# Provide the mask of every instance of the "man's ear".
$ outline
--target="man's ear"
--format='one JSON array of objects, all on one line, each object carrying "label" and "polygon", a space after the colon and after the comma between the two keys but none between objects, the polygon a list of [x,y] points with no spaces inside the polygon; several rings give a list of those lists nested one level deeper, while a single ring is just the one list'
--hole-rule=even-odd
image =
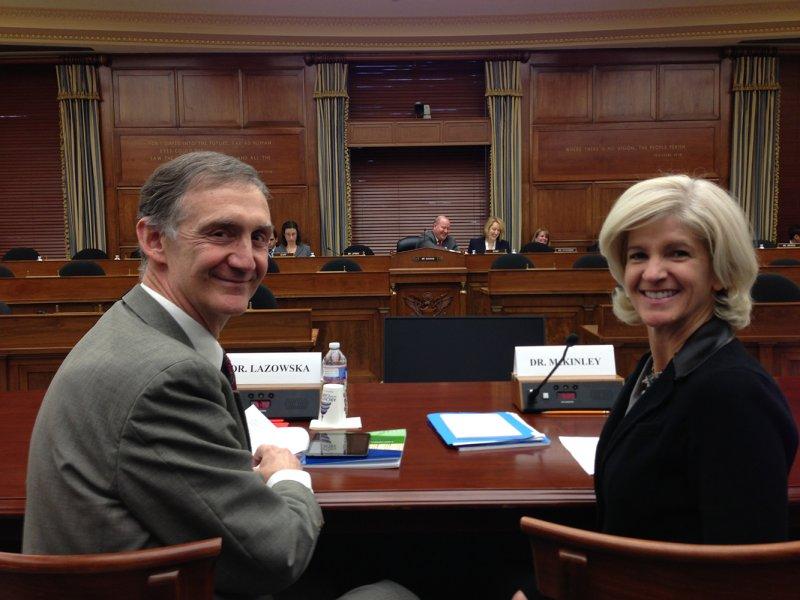
[{"label": "man's ear", "polygon": [[136,223],[136,229],[138,242],[141,252],[147,257],[148,261],[153,261],[157,263],[166,263],[165,250],[163,240],[163,234],[155,228],[150,226],[147,219],[143,218]]}]

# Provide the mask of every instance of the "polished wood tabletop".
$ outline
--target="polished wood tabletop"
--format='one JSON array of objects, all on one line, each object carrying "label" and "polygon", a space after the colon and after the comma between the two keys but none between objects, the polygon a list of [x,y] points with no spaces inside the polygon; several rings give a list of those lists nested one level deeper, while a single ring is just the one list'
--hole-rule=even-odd
[{"label": "polished wood tabletop", "polygon": [[[325,509],[354,510],[393,508],[549,507],[591,506],[594,501],[592,478],[584,472],[558,440],[559,436],[597,436],[606,418],[601,415],[524,415],[525,419],[552,439],[551,445],[544,447],[461,453],[445,446],[426,421],[428,412],[512,410],[512,384],[508,382],[467,382],[463,383],[403,384],[355,383],[349,385],[349,411],[351,416],[361,416],[364,431],[404,427],[409,431],[401,469],[333,469],[312,471],[313,485],[320,503]],[[0,394],[0,515],[20,517],[24,514],[25,474],[30,433],[44,392],[8,392]],[[796,421],[800,422],[800,377],[780,377],[779,383],[789,399]],[[789,480],[789,500],[796,508],[800,504],[800,465],[795,461]]]}]

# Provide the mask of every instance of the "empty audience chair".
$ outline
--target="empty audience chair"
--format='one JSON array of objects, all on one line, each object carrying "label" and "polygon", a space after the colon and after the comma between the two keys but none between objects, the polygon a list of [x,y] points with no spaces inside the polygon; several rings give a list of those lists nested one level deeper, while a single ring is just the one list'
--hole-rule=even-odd
[{"label": "empty audience chair", "polygon": [[769,266],[793,266],[800,265],[800,260],[793,258],[779,258],[771,261]]},{"label": "empty audience chair", "polygon": [[361,266],[357,263],[351,260],[345,259],[334,259],[326,263],[321,267],[320,271],[330,272],[339,271],[353,272],[362,271]]},{"label": "empty audience chair", "polygon": [[342,255],[374,255],[373,250],[368,246],[360,244],[349,245],[343,252]]},{"label": "empty audience chair", "polygon": [[63,277],[78,276],[101,276],[105,275],[104,269],[99,265],[92,261],[78,260],[80,261],[71,261],[67,263],[59,269],[59,276]]},{"label": "empty audience chair", "polygon": [[397,241],[396,248],[396,252],[401,252],[411,250],[418,248],[422,241],[422,236],[418,235],[413,235],[411,236],[407,236]]},{"label": "empty audience chair", "polygon": [[11,270],[4,266],[0,265],[0,278],[14,278],[15,274]]},{"label": "empty audience chair", "polygon": [[95,248],[86,248],[79,251],[72,256],[72,260],[91,260],[108,259],[108,255],[105,251]]},{"label": "empty audience chair", "polygon": [[800,288],[791,280],[778,274],[766,273],[759,273],[751,290],[751,295],[754,301],[759,302],[789,302],[800,301]]},{"label": "empty audience chair", "polygon": [[536,242],[531,242],[526,244],[522,247],[521,252],[525,253],[542,252],[555,252],[554,248],[542,243]]},{"label": "empty audience chair", "polygon": [[250,300],[250,307],[254,309],[273,309],[277,308],[277,302],[275,296],[268,287],[263,284],[260,284]]},{"label": "empty audience chair", "polygon": [[2,260],[38,260],[40,256],[38,252],[35,249],[27,247],[16,247],[10,249],[3,255]]},{"label": "empty audience chair", "polygon": [[524,256],[520,254],[506,254],[500,256],[493,261],[491,265],[491,269],[523,269],[534,268],[534,263]]},{"label": "empty audience chair", "polygon": [[605,257],[599,254],[588,254],[578,258],[571,266],[574,268],[608,269],[608,263]]},{"label": "empty audience chair", "polygon": [[267,273],[279,273],[280,271],[279,267],[276,261],[271,257],[268,261],[268,266]]},{"label": "empty audience chair", "polygon": [[76,555],[33,555],[1,552],[0,560],[0,594],[4,597],[22,600],[57,599],[105,600],[112,598],[123,600],[212,600],[214,590],[214,565],[221,549],[221,537],[171,546],[116,553]]},{"label": "empty audience chair", "polygon": [[543,596],[557,600],[590,598],[594,600],[646,599],[719,599],[788,598],[797,597],[800,586],[800,541],[750,545],[698,545],[627,538],[577,529],[523,516],[520,527],[530,538],[538,590]]},{"label": "empty audience chair", "polygon": [[9,306],[4,302],[0,301],[0,315],[4,315],[11,314],[11,310]]}]

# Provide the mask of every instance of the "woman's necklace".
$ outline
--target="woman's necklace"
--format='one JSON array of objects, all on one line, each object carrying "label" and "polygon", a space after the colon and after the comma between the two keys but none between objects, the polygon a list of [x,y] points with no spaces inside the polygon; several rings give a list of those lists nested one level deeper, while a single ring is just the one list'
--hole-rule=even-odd
[{"label": "woman's necklace", "polygon": [[642,378],[641,383],[641,393],[643,393],[653,385],[654,383],[662,373],[664,371],[657,371],[651,368],[650,372]]}]

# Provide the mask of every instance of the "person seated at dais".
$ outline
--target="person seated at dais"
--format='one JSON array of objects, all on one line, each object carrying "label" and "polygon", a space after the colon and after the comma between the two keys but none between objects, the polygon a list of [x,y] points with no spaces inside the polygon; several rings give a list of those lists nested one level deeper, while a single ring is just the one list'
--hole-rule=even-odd
[{"label": "person seated at dais", "polygon": [[532,237],[531,242],[535,243],[539,243],[549,247],[550,241],[550,233],[548,229],[544,228],[539,228],[541,229],[537,229]]},{"label": "person seated at dais", "polygon": [[289,220],[282,224],[281,229],[280,244],[274,250],[273,255],[288,255],[298,257],[311,257],[313,254],[309,245],[302,243],[301,233],[298,225],[295,221]]},{"label": "person seated at dais", "polygon": [[508,241],[501,239],[505,231],[505,226],[503,220],[498,217],[490,216],[487,220],[483,228],[484,236],[473,238],[469,241],[468,253],[473,254],[475,253],[482,254],[488,251],[510,253],[511,249]]},{"label": "person seated at dais", "polygon": [[789,243],[796,245],[800,245],[800,225],[796,225],[789,228]]},{"label": "person seated at dais", "polygon": [[449,218],[443,215],[436,216],[432,229],[423,231],[423,239],[419,246],[421,248],[437,248],[458,251],[458,245],[455,239],[449,235],[450,226],[450,222]]},{"label": "person seated at dais", "polygon": [[750,322],[751,303],[750,290],[759,271],[744,212],[723,189],[710,182],[681,175],[651,179],[632,186],[614,204],[601,230],[599,245],[619,286],[612,295],[615,315],[626,324],[645,324],[650,348],[624,384],[601,434],[596,452],[595,485],[600,529],[608,534],[689,543],[758,543],[787,539],[787,478],[798,444],[797,428],[787,402],[776,383],[733,334]]}]

